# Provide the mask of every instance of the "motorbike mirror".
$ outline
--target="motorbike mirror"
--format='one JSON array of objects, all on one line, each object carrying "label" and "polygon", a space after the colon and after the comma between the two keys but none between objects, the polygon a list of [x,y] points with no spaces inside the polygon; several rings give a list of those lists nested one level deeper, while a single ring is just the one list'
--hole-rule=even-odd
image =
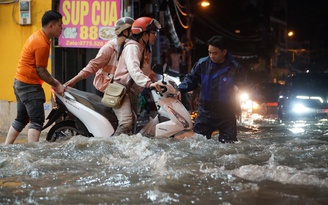
[{"label": "motorbike mirror", "polygon": [[155,64],[152,66],[152,70],[157,74],[163,75],[164,73],[163,66],[159,64]]}]

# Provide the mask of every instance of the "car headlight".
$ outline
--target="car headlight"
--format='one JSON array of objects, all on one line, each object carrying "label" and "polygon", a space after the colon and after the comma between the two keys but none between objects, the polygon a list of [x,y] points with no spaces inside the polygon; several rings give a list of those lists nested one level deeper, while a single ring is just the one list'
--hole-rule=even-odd
[{"label": "car headlight", "polygon": [[317,100],[321,103],[325,102],[324,101],[320,96],[296,96],[297,99],[303,99],[308,100],[309,99],[313,100]]},{"label": "car headlight", "polygon": [[259,108],[259,104],[257,102],[253,102],[252,105],[253,110],[254,109],[258,109]]},{"label": "car headlight", "polygon": [[239,96],[241,102],[246,101],[249,99],[249,95],[246,93],[241,93]]},{"label": "car headlight", "polygon": [[306,113],[310,111],[310,109],[303,105],[304,104],[298,103],[294,105],[292,109],[293,112],[296,113],[300,113],[298,114],[305,113]]},{"label": "car headlight", "polygon": [[251,112],[253,108],[253,101],[249,98],[249,94],[247,92],[243,92],[239,94],[239,98],[240,104],[241,109],[245,111]]}]

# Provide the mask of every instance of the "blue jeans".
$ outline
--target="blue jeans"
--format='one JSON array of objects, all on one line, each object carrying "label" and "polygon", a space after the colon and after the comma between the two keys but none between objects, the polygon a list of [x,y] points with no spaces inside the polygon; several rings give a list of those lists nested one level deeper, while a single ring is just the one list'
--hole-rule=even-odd
[{"label": "blue jeans", "polygon": [[29,129],[35,129],[41,131],[43,124],[45,120],[44,108],[45,98],[45,94],[43,89],[41,85],[35,84],[27,84],[19,81],[15,79],[13,87],[17,102],[17,116],[12,125],[12,126],[16,131],[21,132],[30,121]]}]

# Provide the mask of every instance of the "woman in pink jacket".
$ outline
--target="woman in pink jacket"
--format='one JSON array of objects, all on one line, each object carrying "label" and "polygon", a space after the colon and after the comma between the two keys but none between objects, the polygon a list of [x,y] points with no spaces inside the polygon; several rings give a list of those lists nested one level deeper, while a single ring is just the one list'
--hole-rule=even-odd
[{"label": "woman in pink jacket", "polygon": [[132,25],[132,36],[123,43],[119,56],[120,55],[118,62],[116,71],[114,75],[114,83],[123,84],[130,88],[124,99],[120,108],[113,108],[119,123],[116,131],[113,135],[120,135],[121,133],[130,134],[133,128],[133,124],[134,120],[133,115],[133,110],[136,114],[137,109],[138,99],[137,97],[144,88],[155,87],[159,92],[160,88],[155,81],[157,81],[156,76],[150,69],[151,61],[151,57],[150,46],[155,44],[157,32],[162,27],[157,20],[147,17],[141,17],[136,19]]},{"label": "woman in pink jacket", "polygon": [[130,36],[132,23],[134,22],[134,19],[127,17],[123,17],[118,20],[115,25],[115,33],[117,37],[109,41],[103,46],[99,49],[97,56],[93,59],[89,61],[88,65],[81,70],[77,75],[65,83],[66,86],[72,87],[79,81],[87,78],[93,74],[96,74],[95,78],[93,83],[96,89],[102,93],[103,93],[107,86],[112,80],[113,75],[116,69],[118,52],[119,48],[126,39]]}]

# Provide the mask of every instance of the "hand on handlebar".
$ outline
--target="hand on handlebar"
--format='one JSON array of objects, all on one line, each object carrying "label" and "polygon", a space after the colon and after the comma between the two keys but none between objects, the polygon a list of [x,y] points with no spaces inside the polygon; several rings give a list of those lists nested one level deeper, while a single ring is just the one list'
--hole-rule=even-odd
[{"label": "hand on handlebar", "polygon": [[63,96],[66,89],[66,87],[60,83],[56,86],[52,86],[52,89],[57,93]]},{"label": "hand on handlebar", "polygon": [[163,84],[158,82],[155,82],[150,84],[150,88],[155,88],[157,92],[161,92],[162,90],[161,86],[165,86]]},{"label": "hand on handlebar", "polygon": [[177,93],[177,98],[180,102],[181,100],[181,92],[179,90]]}]

